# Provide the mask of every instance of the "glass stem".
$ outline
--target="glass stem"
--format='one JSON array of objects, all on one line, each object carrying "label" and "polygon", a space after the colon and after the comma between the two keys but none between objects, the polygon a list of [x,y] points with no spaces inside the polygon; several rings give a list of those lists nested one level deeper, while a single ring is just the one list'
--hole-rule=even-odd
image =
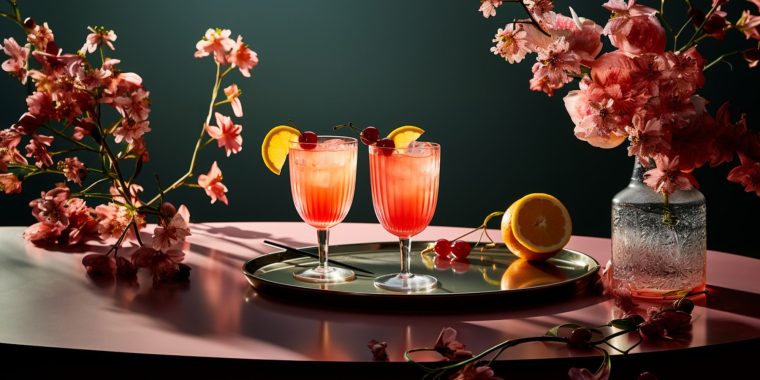
[{"label": "glass stem", "polygon": [[401,270],[399,274],[400,277],[408,278],[412,276],[410,271],[411,259],[411,238],[400,238],[399,242],[401,257]]},{"label": "glass stem", "polygon": [[317,229],[318,241],[318,248],[319,264],[318,269],[321,271],[327,271],[328,267],[328,257],[329,235],[329,229]]}]

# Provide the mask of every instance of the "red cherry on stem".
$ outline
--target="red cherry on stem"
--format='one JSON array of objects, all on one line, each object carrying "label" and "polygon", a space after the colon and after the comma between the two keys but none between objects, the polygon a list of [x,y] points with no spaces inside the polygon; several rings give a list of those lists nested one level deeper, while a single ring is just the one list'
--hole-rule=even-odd
[{"label": "red cherry on stem", "polygon": [[395,149],[395,144],[393,140],[388,138],[384,138],[379,140],[376,142],[376,148],[380,148],[380,152],[385,155],[388,156],[392,155]]},{"label": "red cherry on stem", "polygon": [[298,141],[301,148],[306,150],[310,150],[315,148],[317,144],[317,134],[311,131],[307,131],[302,133],[299,137]]},{"label": "red cherry on stem", "polygon": [[455,242],[452,247],[451,252],[457,259],[463,259],[467,257],[471,251],[471,247],[469,243],[460,240]]},{"label": "red cherry on stem", "polygon": [[362,142],[366,145],[371,145],[378,141],[379,137],[379,132],[377,128],[370,126],[368,126],[361,131],[360,136]]},{"label": "red cherry on stem", "polygon": [[437,255],[441,257],[448,257],[451,252],[451,244],[449,240],[445,239],[438,239],[434,247],[434,250]]}]

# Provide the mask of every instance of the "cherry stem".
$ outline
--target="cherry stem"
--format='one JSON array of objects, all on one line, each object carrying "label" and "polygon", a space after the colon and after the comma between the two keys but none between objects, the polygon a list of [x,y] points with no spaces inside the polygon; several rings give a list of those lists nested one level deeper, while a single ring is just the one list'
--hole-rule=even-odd
[{"label": "cherry stem", "polygon": [[346,124],[340,124],[333,127],[333,130],[337,131],[338,130],[346,128],[348,128],[352,130],[357,133],[361,134],[361,132],[358,128],[354,127],[352,122],[350,122]]}]

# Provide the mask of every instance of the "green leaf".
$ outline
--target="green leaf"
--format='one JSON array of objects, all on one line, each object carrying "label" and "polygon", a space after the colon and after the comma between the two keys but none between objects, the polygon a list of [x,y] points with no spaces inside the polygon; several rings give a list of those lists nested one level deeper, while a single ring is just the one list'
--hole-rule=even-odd
[{"label": "green leaf", "polygon": [[581,327],[580,325],[571,323],[567,323],[569,324],[563,324],[555,326],[548,330],[545,336],[556,337],[557,337],[560,329],[565,328],[571,328],[573,329]]},{"label": "green leaf", "polygon": [[631,330],[636,328],[637,327],[635,323],[631,320],[629,319],[615,319],[609,322],[614,327],[618,329],[625,330]]}]

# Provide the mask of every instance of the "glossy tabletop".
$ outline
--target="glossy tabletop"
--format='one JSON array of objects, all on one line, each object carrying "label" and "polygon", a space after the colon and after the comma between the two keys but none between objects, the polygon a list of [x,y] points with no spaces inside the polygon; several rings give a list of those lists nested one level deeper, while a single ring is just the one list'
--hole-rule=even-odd
[{"label": "glossy tabletop", "polygon": [[[442,327],[451,326],[459,330],[459,337],[471,350],[478,352],[506,339],[544,334],[551,326],[564,323],[598,325],[606,323],[616,315],[615,303],[604,297],[590,293],[572,297],[521,304],[490,305],[487,312],[477,305],[442,308],[429,313],[408,313],[403,310],[358,310],[350,305],[318,307],[298,299],[282,300],[257,294],[247,283],[241,271],[242,264],[250,258],[276,250],[262,244],[262,240],[270,239],[294,246],[311,246],[316,238],[314,230],[303,223],[258,223],[194,223],[186,248],[186,262],[193,268],[189,284],[152,286],[149,278],[141,274],[138,286],[93,283],[86,275],[80,260],[85,252],[105,252],[107,247],[92,245],[64,252],[40,248],[22,240],[22,227],[0,227],[0,344],[83,349],[115,352],[273,360],[370,362],[372,358],[366,344],[371,338],[387,342],[391,361],[403,361],[402,353],[406,348],[431,346]],[[698,302],[694,312],[692,335],[688,340],[641,344],[633,353],[715,345],[760,338],[760,281],[755,280],[760,268],[760,260],[711,251],[708,255],[708,283],[712,296]],[[331,231],[331,244],[341,244],[394,240],[379,225],[343,223]],[[559,344],[529,344],[513,348],[503,360],[550,358],[594,355],[586,351],[574,352]],[[603,265],[609,259],[610,243],[608,239],[575,236],[567,247],[590,255]],[[454,227],[430,227],[416,238],[422,240],[455,237],[468,230]],[[624,336],[617,343],[626,344]]]}]

